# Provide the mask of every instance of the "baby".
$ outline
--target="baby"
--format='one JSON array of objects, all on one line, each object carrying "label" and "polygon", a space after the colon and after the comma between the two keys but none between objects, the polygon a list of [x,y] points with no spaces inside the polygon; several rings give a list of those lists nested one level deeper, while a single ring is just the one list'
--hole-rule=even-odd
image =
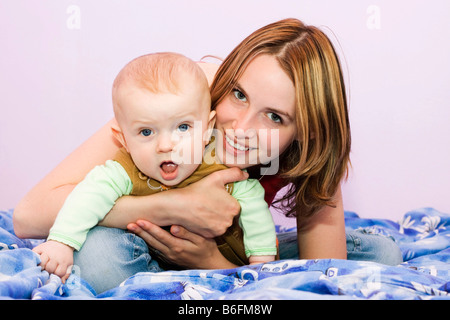
[{"label": "baby", "polygon": [[[73,261],[73,250],[80,250],[90,229],[97,225],[112,208],[119,197],[126,195],[147,195],[177,187],[183,187],[198,180],[214,171],[227,168],[215,158],[214,143],[209,143],[215,120],[215,111],[210,110],[210,96],[207,80],[203,72],[196,63],[182,55],[174,53],[156,53],[139,57],[131,61],[120,72],[113,83],[113,105],[118,127],[112,128],[113,134],[123,147],[113,160],[109,160],[103,165],[95,167],[74,189],[67,199],[57,217],[46,242],[32,249],[40,255],[42,268],[61,277],[65,281]],[[223,236],[215,238],[219,249],[228,260],[240,265],[273,261],[277,252],[275,230],[271,214],[264,199],[264,190],[257,180],[250,179],[225,186],[241,205],[239,219]],[[173,268],[164,258],[150,248],[153,258]]]}]

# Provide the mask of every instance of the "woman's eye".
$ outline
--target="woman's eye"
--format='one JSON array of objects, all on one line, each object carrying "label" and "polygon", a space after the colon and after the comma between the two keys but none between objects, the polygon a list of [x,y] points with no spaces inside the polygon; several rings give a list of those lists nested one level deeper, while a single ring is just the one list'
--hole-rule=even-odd
[{"label": "woman's eye", "polygon": [[152,134],[152,130],[148,129],[144,129],[140,131],[140,134],[144,136],[150,136]]},{"label": "woman's eye", "polygon": [[243,93],[239,90],[234,88],[233,93],[236,99],[241,100],[239,101],[246,102],[247,100],[247,99],[244,93]]},{"label": "woman's eye", "polygon": [[266,115],[270,118],[269,119],[273,121],[273,122],[280,123],[282,122],[282,119],[278,114],[270,112]]},{"label": "woman's eye", "polygon": [[187,124],[182,124],[178,127],[178,131],[181,132],[185,132],[189,130],[190,126]]}]

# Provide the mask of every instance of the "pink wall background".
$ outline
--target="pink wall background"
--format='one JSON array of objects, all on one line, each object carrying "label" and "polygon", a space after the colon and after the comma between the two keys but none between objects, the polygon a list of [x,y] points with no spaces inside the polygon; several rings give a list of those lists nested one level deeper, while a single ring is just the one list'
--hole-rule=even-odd
[{"label": "pink wall background", "polygon": [[210,1],[90,0],[0,0],[0,209],[13,208],[27,191],[76,147],[112,117],[110,88],[115,75],[126,62],[141,54],[157,51],[178,51],[196,60],[208,54],[225,57],[239,41],[256,29],[268,23],[287,17],[296,17],[308,23],[324,28],[338,48],[344,61],[349,97],[353,139],[353,168],[344,189],[345,208],[366,217],[376,217],[397,220],[408,210],[428,206],[450,213],[450,125],[450,2],[446,0],[421,1],[415,0],[354,0],[279,0],[275,1],[247,0]]}]

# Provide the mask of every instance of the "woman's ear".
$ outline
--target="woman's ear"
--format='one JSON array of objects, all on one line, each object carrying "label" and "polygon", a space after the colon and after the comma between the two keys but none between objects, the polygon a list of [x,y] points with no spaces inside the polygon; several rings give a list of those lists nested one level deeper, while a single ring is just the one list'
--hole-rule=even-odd
[{"label": "woman's ear", "polygon": [[116,122],[116,123],[111,126],[111,128],[113,135],[122,145],[127,151],[128,153],[128,149],[126,141],[122,130]]}]

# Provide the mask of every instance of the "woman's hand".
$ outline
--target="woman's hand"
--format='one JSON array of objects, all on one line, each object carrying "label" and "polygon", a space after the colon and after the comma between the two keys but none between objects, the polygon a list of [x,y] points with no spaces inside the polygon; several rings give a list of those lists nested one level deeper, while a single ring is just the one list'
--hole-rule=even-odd
[{"label": "woman's hand", "polygon": [[207,238],[211,238],[222,235],[232,225],[234,217],[240,212],[240,206],[237,200],[229,194],[225,187],[227,183],[248,179],[248,173],[244,172],[238,168],[231,168],[214,172],[201,180],[186,187],[177,190],[182,198],[174,198],[173,201],[182,200],[180,209],[182,214],[179,221],[174,221],[168,225],[181,225],[190,231]]},{"label": "woman's hand", "polygon": [[237,266],[228,261],[220,252],[214,239],[208,239],[191,232],[180,226],[175,225],[171,227],[171,233],[145,220],[139,220],[135,223],[128,224],[128,229],[144,239],[149,246],[159,251],[169,260],[173,263],[180,266],[193,269],[222,269],[233,268]]},{"label": "woman's hand", "polygon": [[237,200],[229,194],[225,187],[227,183],[248,179],[248,174],[237,168],[231,168],[214,172],[201,180],[186,187],[164,192],[167,197],[165,204],[166,208],[166,216],[172,218],[164,224],[150,219],[146,219],[160,226],[171,225],[180,225],[192,232],[207,238],[211,238],[222,235],[232,225],[234,217],[240,212],[240,206]]}]

